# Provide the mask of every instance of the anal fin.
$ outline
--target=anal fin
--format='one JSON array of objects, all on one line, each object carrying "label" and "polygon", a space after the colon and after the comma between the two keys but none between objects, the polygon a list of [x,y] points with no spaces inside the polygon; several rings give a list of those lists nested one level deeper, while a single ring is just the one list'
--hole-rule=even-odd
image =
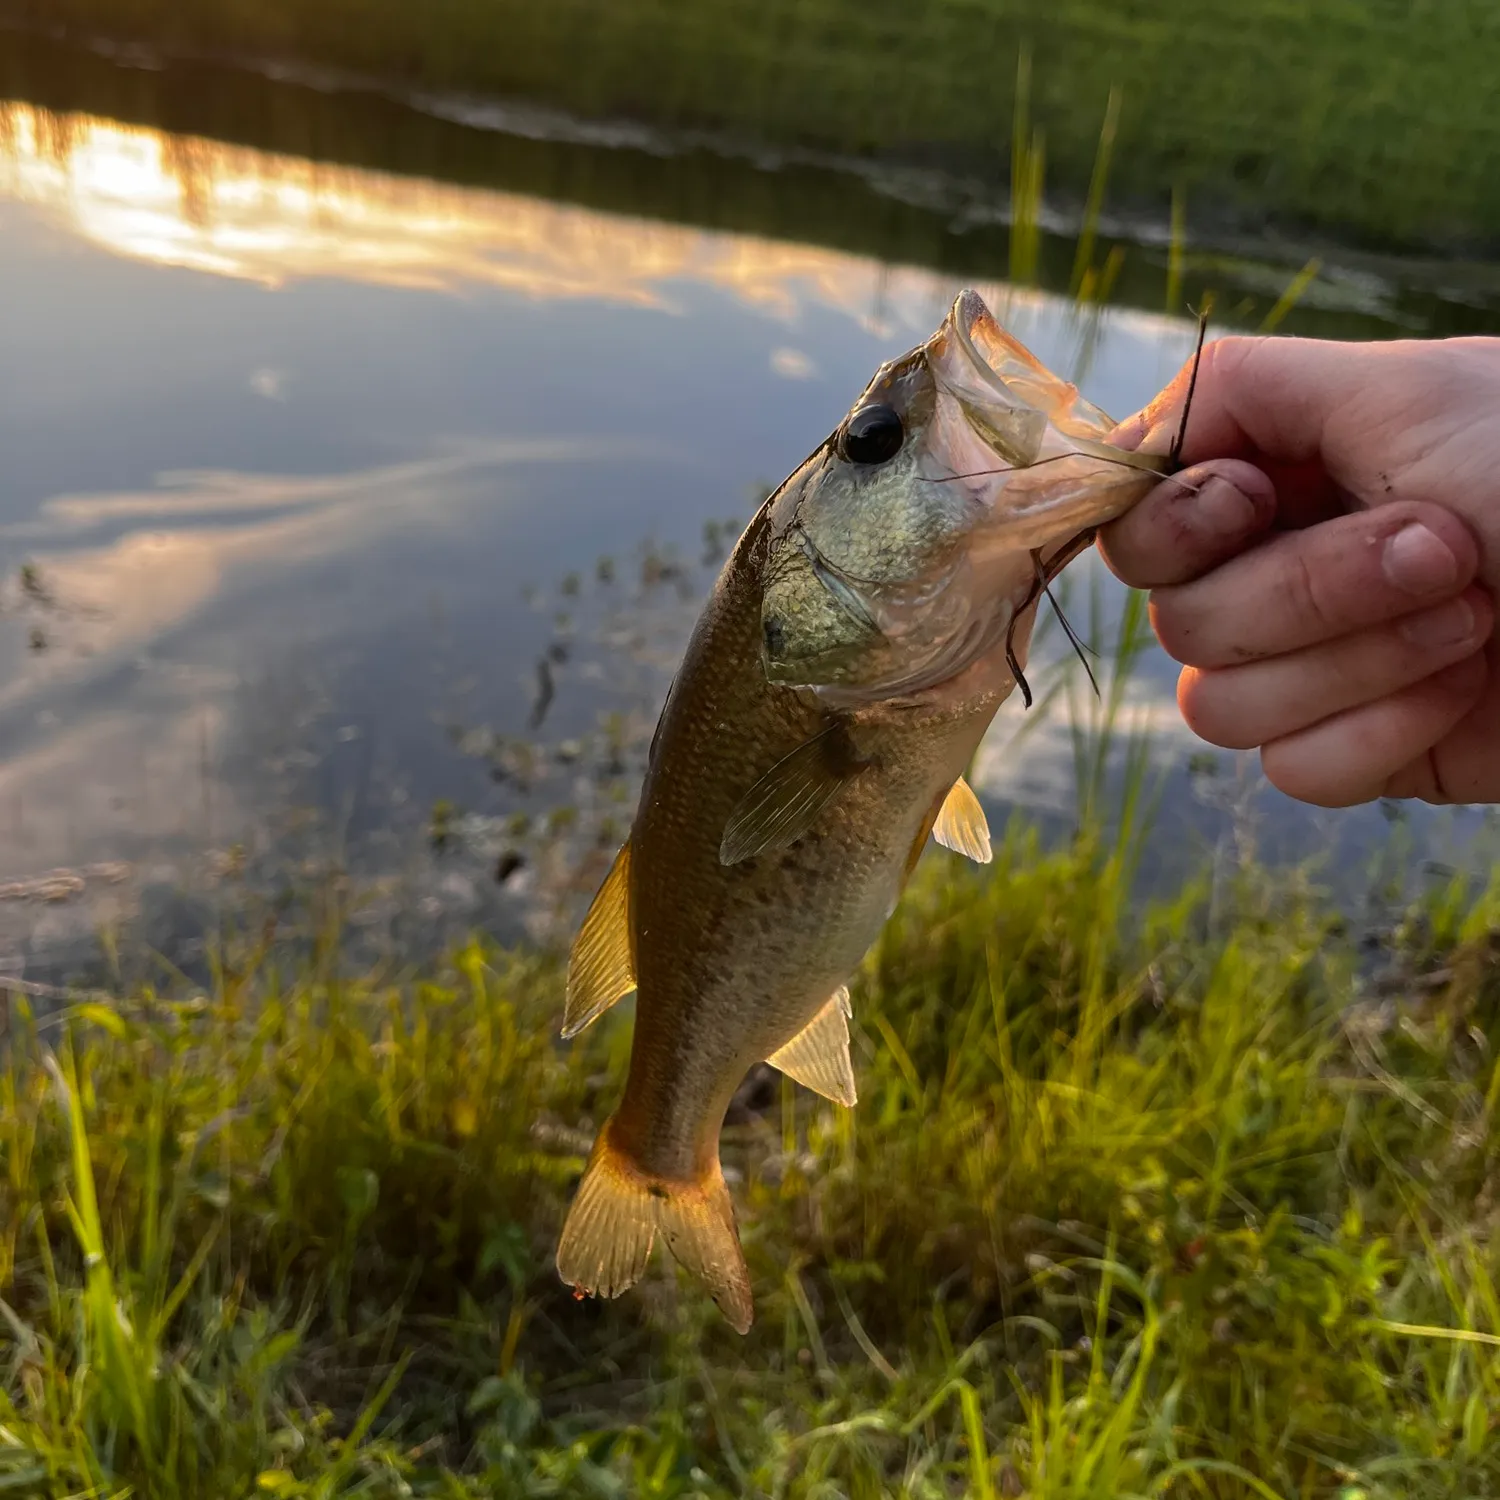
[{"label": "anal fin", "polygon": [[848,1018],[851,1012],[848,988],[841,986],[805,1028],[766,1060],[795,1081],[828,1099],[852,1108],[858,1100],[849,1047]]},{"label": "anal fin", "polygon": [[785,849],[803,837],[863,766],[854,754],[845,725],[834,722],[781,759],[754,784],[732,811],[721,839],[720,862],[729,866],[761,854]]},{"label": "anal fin", "polygon": [[618,853],[583,922],[570,954],[562,1036],[566,1039],[577,1034],[623,996],[636,987],[629,895],[630,847],[628,840]]},{"label": "anal fin", "polygon": [[986,817],[977,797],[961,775],[955,782],[945,798],[933,828],[933,835],[940,844],[979,863],[989,863],[992,858],[991,839]]}]

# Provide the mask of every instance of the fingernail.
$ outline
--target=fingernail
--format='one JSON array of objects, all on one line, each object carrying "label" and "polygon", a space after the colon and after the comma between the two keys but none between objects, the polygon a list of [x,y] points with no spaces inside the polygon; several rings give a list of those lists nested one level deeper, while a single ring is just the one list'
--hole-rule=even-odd
[{"label": "fingernail", "polygon": [[1387,578],[1401,590],[1419,596],[1431,595],[1453,586],[1458,576],[1458,561],[1452,550],[1427,526],[1415,523],[1406,526],[1385,543],[1383,562]]},{"label": "fingernail", "polygon": [[1205,528],[1213,534],[1222,537],[1237,537],[1245,534],[1253,528],[1257,515],[1257,508],[1254,502],[1237,487],[1225,479],[1216,477],[1208,480],[1197,495],[1194,506]]},{"label": "fingernail", "polygon": [[1472,606],[1462,597],[1436,608],[1411,617],[1400,624],[1400,633],[1409,643],[1422,648],[1438,648],[1456,645],[1469,640],[1474,632],[1475,618]]}]

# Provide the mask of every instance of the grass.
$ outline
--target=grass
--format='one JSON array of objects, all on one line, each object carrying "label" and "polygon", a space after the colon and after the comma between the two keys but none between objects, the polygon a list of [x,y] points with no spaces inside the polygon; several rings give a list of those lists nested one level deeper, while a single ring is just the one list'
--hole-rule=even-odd
[{"label": "grass", "polygon": [[1172,190],[1185,190],[1196,214],[1227,214],[1253,227],[1269,221],[1384,245],[1485,246],[1500,240],[1499,132],[1490,83],[1500,69],[1500,18],[1484,0],[1415,5],[1379,0],[1296,6],[1283,0],[1194,0],[1168,7],[1103,0],[935,0],[915,11],[901,0],[722,0],[687,6],[652,0],[552,0],[433,0],[420,7],[382,0],[5,0],[0,13],[13,21],[113,34],[170,48],[296,57],[416,87],[526,97],[588,115],[620,115],[670,127],[704,127],[762,143],[898,158],[1004,180],[1019,47],[1033,53],[1031,111],[1044,132],[1055,185],[1083,202],[1106,109],[1118,109],[1115,183],[1124,200],[1166,215]]},{"label": "grass", "polygon": [[54,1496],[598,1496],[1473,1497],[1500,1494],[1500,1132],[1500,882],[1479,897],[1455,884],[1426,899],[1388,940],[1378,986],[1361,943],[1307,881],[1240,868],[1142,910],[1126,899],[1139,836],[1128,820],[1111,844],[1086,836],[1054,853],[1014,823],[984,875],[931,855],[855,985],[859,1109],[845,1113],[773,1080],[726,1133],[760,1316],[744,1342],[668,1267],[618,1304],[574,1303],[555,1279],[549,1255],[591,1129],[614,1097],[628,1044],[628,1018],[612,1018],[568,1048],[554,1042],[562,989],[554,960],[469,946],[433,973],[340,973],[336,927],[296,959],[260,926],[222,936],[211,987],[170,996],[143,989],[38,1015],[14,997],[0,1092],[0,1490]]}]

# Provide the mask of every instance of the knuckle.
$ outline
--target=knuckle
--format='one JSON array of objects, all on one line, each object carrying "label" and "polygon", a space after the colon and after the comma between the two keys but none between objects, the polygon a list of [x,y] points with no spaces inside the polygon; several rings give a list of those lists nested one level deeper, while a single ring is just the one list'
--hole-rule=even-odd
[{"label": "knuckle", "polygon": [[1200,372],[1201,381],[1233,383],[1242,376],[1246,365],[1254,360],[1271,340],[1269,336],[1240,334],[1222,336],[1205,345]]},{"label": "knuckle", "polygon": [[1154,589],[1150,597],[1149,610],[1150,622],[1159,642],[1170,658],[1181,664],[1191,665],[1196,629],[1191,610],[1186,606],[1181,590],[1176,587]]},{"label": "knuckle", "polygon": [[1327,597],[1318,574],[1301,546],[1294,544],[1285,548],[1276,588],[1277,601],[1298,636],[1326,636],[1338,627],[1338,611]]}]

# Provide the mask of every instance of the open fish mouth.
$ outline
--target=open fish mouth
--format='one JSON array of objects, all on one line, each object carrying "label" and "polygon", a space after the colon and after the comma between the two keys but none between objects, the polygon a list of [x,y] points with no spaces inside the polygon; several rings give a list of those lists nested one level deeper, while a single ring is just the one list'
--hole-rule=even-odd
[{"label": "open fish mouth", "polygon": [[880,370],[833,437],[772,503],[773,552],[764,595],[762,659],[769,681],[814,688],[830,701],[870,699],[922,691],[959,674],[1003,639],[1030,595],[1037,553],[1053,552],[1126,511],[1171,465],[1167,458],[1122,450],[1107,441],[1114,422],[1000,327],[977,292],[965,290],[930,339]]},{"label": "open fish mouth", "polygon": [[[988,455],[996,472],[984,476],[1000,481],[990,491],[987,521],[995,527],[1022,528],[1030,517],[1044,518],[1052,537],[1113,519],[1139,495],[1142,475],[1159,476],[1170,470],[1168,458],[1121,449],[1106,441],[1115,422],[1081,395],[1076,384],[1054,374],[1000,326],[976,291],[961,291],[942,326],[925,347],[938,391],[939,419],[945,398],[958,408],[977,445],[946,453],[941,442],[930,444],[935,465],[948,460],[951,473],[963,473],[950,462],[956,457]],[[958,447],[952,431],[939,427],[950,446]]]}]

